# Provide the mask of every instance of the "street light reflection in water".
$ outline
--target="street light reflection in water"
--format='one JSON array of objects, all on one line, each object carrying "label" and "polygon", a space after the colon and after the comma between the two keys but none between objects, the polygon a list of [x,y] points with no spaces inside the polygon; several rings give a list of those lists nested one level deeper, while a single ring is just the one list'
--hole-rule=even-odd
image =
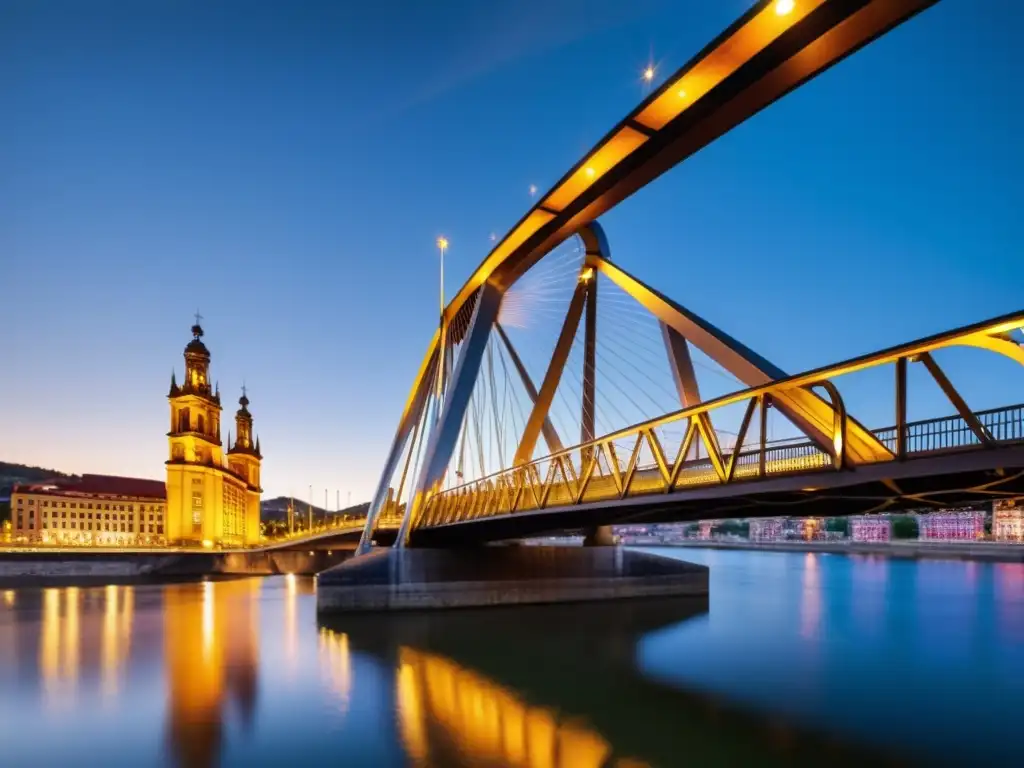
[{"label": "street light reflection in water", "polygon": [[[87,744],[89,763],[114,768],[145,766],[249,768],[297,762],[362,766],[507,766],[517,768],[696,764],[781,765],[863,764],[889,758],[927,758],[945,753],[977,755],[977,764],[995,765],[1016,734],[1014,721],[983,704],[1024,696],[1024,661],[1019,654],[1024,600],[1020,565],[886,562],[831,557],[687,550],[686,557],[712,565],[712,603],[663,599],[395,615],[347,615],[317,622],[314,580],[297,576],[184,584],[17,589],[0,601],[0,725],[5,749],[0,764],[25,767],[80,763]],[[940,726],[923,728],[918,714],[926,709]],[[887,692],[864,709],[871,691]]]}]

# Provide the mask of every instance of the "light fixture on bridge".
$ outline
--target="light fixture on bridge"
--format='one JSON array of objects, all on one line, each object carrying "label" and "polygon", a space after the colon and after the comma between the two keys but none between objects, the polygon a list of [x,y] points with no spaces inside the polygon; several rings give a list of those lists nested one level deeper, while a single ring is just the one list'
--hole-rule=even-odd
[{"label": "light fixture on bridge", "polygon": [[443,236],[437,237],[436,245],[442,252],[447,250],[449,244],[448,240]]},{"label": "light fixture on bridge", "polygon": [[775,7],[776,14],[780,16],[786,16],[794,10],[795,4],[795,0],[777,0]]},{"label": "light fixture on bridge", "polygon": [[593,178],[596,173],[595,169],[591,166],[587,166],[585,169],[585,173],[588,178]]},{"label": "light fixture on bridge", "polygon": [[581,271],[580,278],[580,282],[589,282],[593,278],[594,272],[593,268],[588,267]]},{"label": "light fixture on bridge", "polygon": [[652,65],[648,65],[643,71],[643,80],[648,83],[652,82],[654,78],[655,74],[655,70]]},{"label": "light fixture on bridge", "polygon": [[538,191],[538,189],[536,185],[532,184],[530,185],[529,186],[529,193],[531,197],[535,197]]}]

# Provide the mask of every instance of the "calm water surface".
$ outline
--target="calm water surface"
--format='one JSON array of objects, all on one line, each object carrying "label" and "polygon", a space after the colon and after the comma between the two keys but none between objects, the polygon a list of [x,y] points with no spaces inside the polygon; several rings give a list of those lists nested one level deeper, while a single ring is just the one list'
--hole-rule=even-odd
[{"label": "calm water surface", "polygon": [[1024,566],[935,561],[915,562],[832,555],[687,550],[666,552],[712,566],[711,606],[673,600],[340,619],[318,625],[313,581],[290,577],[157,586],[0,590],[0,765],[257,766],[297,762],[361,766],[520,766],[534,768],[707,764],[923,764],[1020,765],[1024,744]]}]

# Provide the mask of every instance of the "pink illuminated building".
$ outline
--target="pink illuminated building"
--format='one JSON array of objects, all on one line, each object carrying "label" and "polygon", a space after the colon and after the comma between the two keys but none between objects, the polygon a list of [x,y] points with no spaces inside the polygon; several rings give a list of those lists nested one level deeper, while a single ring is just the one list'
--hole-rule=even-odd
[{"label": "pink illuminated building", "polygon": [[886,517],[878,515],[866,515],[862,516],[850,516],[849,523],[850,540],[857,542],[882,542],[891,540],[891,521]]},{"label": "pink illuminated building", "polygon": [[760,541],[764,542],[775,541],[781,541],[785,539],[785,518],[765,518],[763,519],[754,519],[750,520],[749,537],[751,541]]},{"label": "pink illuminated building", "polygon": [[953,509],[918,515],[919,539],[928,540],[961,541],[977,540],[985,537],[985,512],[976,510],[963,510]]}]

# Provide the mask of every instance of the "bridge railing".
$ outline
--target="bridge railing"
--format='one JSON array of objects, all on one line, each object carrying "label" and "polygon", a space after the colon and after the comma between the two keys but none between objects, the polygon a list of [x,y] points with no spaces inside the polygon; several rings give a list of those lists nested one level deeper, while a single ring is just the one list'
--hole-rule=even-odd
[{"label": "bridge railing", "polygon": [[[1024,404],[973,413],[931,356],[933,350],[960,345],[988,350],[1024,364],[1024,352],[1007,334],[1024,325],[1024,314],[1017,313],[942,334],[729,395],[654,419],[511,469],[432,495],[412,525],[419,528],[555,507],[796,474],[846,470],[850,465],[908,459],[937,453],[989,448],[997,444],[1024,441]],[[897,425],[870,432],[848,417],[844,402],[832,380],[849,373],[886,364],[894,364]],[[956,409],[956,415],[907,423],[907,365],[921,362]],[[817,423],[802,425],[809,439],[766,442],[767,409],[774,403],[791,408],[795,401]],[[746,405],[734,446],[727,450],[720,445],[710,417],[713,412],[739,404]],[[755,414],[761,421],[757,446],[745,446],[746,436]],[[682,441],[665,441],[669,426],[683,429]],[[824,424],[825,414],[831,414],[831,426]],[[671,445],[674,452],[666,453],[663,444]],[[818,391],[828,395],[828,404]]]},{"label": "bridge railing", "polygon": [[[419,526],[430,527],[507,514],[700,487],[836,469],[841,453],[831,452],[810,441],[782,441],[765,443],[762,447],[679,461],[686,438],[671,463],[667,460],[655,429],[637,430],[628,459],[615,449],[617,440],[604,439],[440,493],[431,499]],[[980,440],[962,416],[950,416],[909,423],[904,427],[907,455],[918,456],[983,447]],[[974,414],[998,443],[1024,441],[1024,404]],[[896,426],[872,432],[890,450],[896,451]],[[648,454],[648,461],[639,461],[640,454]]]}]

